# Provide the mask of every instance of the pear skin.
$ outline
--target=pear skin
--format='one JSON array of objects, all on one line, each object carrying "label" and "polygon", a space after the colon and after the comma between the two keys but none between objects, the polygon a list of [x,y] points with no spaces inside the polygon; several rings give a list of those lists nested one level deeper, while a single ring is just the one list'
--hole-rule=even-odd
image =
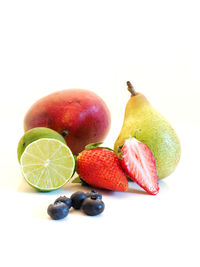
[{"label": "pear skin", "polygon": [[115,153],[119,154],[122,146],[127,138],[133,137],[147,145],[150,149],[154,156],[156,163],[157,174],[159,179],[165,178],[171,174],[175,169],[180,159],[181,151],[181,147],[179,139],[175,131],[167,120],[155,109],[152,106],[148,101],[146,97],[140,93],[136,93],[133,87],[130,82],[127,81],[128,89],[131,93],[131,97],[127,103],[125,111],[124,119],[122,128],[120,133],[114,145],[114,149]]}]

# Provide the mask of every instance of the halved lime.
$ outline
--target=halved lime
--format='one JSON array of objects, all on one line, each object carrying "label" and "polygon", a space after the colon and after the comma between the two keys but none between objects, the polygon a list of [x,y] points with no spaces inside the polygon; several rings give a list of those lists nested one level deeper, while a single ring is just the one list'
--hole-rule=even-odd
[{"label": "halved lime", "polygon": [[32,186],[37,189],[41,191],[49,191],[57,189],[63,186],[72,176],[74,172],[75,166],[75,162],[74,157],[69,147],[58,140],[49,138],[41,138],[29,144],[25,149],[21,157],[20,161],[22,172],[26,181]]},{"label": "halved lime", "polygon": [[19,141],[17,150],[18,160],[20,162],[21,155],[22,155],[26,147],[31,143],[41,138],[49,138],[56,139],[60,141],[65,144],[66,144],[65,140],[62,135],[61,135],[57,132],[49,128],[45,127],[35,127],[26,132]]}]

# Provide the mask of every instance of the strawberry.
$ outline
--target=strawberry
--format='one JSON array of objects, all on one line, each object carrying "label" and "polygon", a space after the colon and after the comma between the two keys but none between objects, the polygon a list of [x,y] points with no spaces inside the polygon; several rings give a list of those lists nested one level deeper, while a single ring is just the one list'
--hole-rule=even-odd
[{"label": "strawberry", "polygon": [[159,191],[158,177],[156,171],[156,166],[154,157],[148,146],[134,138],[131,138],[126,140],[122,148],[121,153],[121,157],[120,162],[123,169],[127,175],[145,190],[149,193],[154,195],[158,193]]},{"label": "strawberry", "polygon": [[128,182],[125,174],[122,169],[118,158],[114,152],[105,148],[99,148],[95,148],[83,151],[78,155],[77,160],[77,172],[81,178],[87,183],[92,186],[100,188],[112,190],[117,191],[123,191],[121,192],[127,191],[128,187]]}]

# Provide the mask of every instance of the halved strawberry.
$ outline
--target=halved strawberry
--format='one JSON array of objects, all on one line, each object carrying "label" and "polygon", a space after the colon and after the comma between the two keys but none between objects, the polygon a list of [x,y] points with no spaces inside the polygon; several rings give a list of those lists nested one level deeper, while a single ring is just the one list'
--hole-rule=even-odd
[{"label": "halved strawberry", "polygon": [[154,195],[158,193],[159,191],[158,177],[156,171],[156,166],[154,157],[148,146],[134,138],[131,138],[126,140],[122,148],[122,157],[120,161],[122,167],[127,175],[145,190],[149,193]]}]

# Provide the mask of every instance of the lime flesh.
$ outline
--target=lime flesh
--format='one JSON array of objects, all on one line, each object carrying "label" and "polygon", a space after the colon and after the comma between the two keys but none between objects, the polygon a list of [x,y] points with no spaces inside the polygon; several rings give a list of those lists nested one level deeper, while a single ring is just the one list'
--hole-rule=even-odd
[{"label": "lime flesh", "polygon": [[29,144],[25,149],[21,157],[20,161],[22,172],[26,181],[32,186],[37,189],[41,191],[50,191],[55,190],[63,186],[72,176],[74,172],[75,166],[75,161],[72,153],[70,149],[64,144],[58,140],[49,138],[41,138]]}]

